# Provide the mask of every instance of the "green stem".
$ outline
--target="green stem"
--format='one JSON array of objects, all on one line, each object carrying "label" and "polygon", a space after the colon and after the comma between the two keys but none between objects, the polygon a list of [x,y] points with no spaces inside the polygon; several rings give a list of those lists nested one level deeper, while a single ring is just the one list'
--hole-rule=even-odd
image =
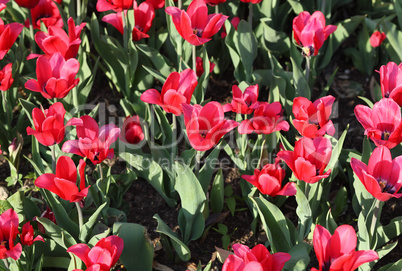
[{"label": "green stem", "polygon": [[78,217],[79,223],[79,227],[80,233],[83,227],[83,216],[81,208],[78,202],[75,202],[75,203],[77,210]]},{"label": "green stem", "polygon": [[192,47],[192,64],[194,72],[196,72],[196,47],[194,44]]},{"label": "green stem", "polygon": [[177,137],[177,117],[176,115],[172,113],[172,143],[171,141],[172,147],[172,162],[174,162],[176,158],[177,154],[177,141],[176,143]]},{"label": "green stem", "polygon": [[123,31],[123,38],[124,48],[125,52],[128,52],[128,36],[127,32],[128,34],[127,24],[127,20],[124,10],[122,12]]},{"label": "green stem", "polygon": [[182,7],[182,0],[178,0],[178,9],[181,9]]},{"label": "green stem", "polygon": [[308,85],[309,82],[310,66],[310,57],[307,56],[306,59],[306,79]]},{"label": "green stem", "polygon": [[52,162],[52,170],[55,175],[56,171],[56,146],[55,144],[51,146],[50,145],[51,150]]},{"label": "green stem", "polygon": [[197,180],[199,177],[200,165],[200,161],[202,156],[202,152],[200,151],[196,151],[196,155],[195,159],[196,157],[195,164],[195,173]]},{"label": "green stem", "polygon": [[253,14],[253,5],[254,5],[251,1],[249,4],[249,12],[248,21],[252,29]]},{"label": "green stem", "polygon": [[309,200],[309,192],[311,188],[311,184],[307,183],[305,183],[305,195],[307,200]]},{"label": "green stem", "polygon": [[218,5],[215,5],[215,13],[218,14],[219,12],[219,10]]},{"label": "green stem", "polygon": [[77,25],[81,23],[82,21],[82,16],[81,12],[82,14],[81,7],[81,0],[77,0]]},{"label": "green stem", "polygon": [[381,201],[377,199],[375,199],[375,207],[372,219],[370,229],[370,233],[372,237],[376,231],[375,231],[379,216],[380,211],[380,207]]},{"label": "green stem", "polygon": [[4,264],[6,268],[6,270],[9,270],[9,265],[7,259],[3,259]]},{"label": "green stem", "polygon": [[32,16],[31,11],[28,12],[29,20],[29,27],[31,39],[31,45],[32,53],[36,54],[36,46],[34,32]]},{"label": "green stem", "polygon": [[103,173],[101,164],[98,164],[98,168],[100,176],[100,179],[103,180]]},{"label": "green stem", "polygon": [[11,120],[10,122],[9,104],[7,103],[7,99],[5,95],[6,95],[5,91],[1,91],[2,95],[3,105],[4,110],[6,111],[7,120],[7,124],[10,129],[11,122],[10,124]]}]

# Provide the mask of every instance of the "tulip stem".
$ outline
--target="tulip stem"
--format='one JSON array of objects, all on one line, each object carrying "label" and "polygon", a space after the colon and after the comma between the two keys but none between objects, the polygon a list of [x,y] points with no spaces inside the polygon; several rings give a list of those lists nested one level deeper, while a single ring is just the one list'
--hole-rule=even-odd
[{"label": "tulip stem", "polygon": [[103,180],[103,173],[101,164],[98,164],[98,168],[100,176],[100,179]]},{"label": "tulip stem", "polygon": [[56,147],[55,143],[54,145],[50,146],[51,150],[52,162],[52,170],[55,175],[56,173],[56,150],[54,149],[56,149],[55,145]]},{"label": "tulip stem", "polygon": [[176,143],[177,137],[177,117],[176,115],[172,113],[172,147],[172,162],[174,162],[176,158],[177,154],[177,141]]},{"label": "tulip stem", "polygon": [[81,23],[82,21],[81,6],[81,0],[77,0],[77,25]]},{"label": "tulip stem", "polygon": [[78,202],[75,202],[75,203],[77,210],[79,225],[79,227],[80,233],[83,227],[83,216],[81,208]]},{"label": "tulip stem", "polygon": [[200,164],[201,159],[202,155],[202,152],[200,151],[196,151],[196,155],[195,159],[196,157],[195,164],[195,174],[197,179],[199,178]]},{"label": "tulip stem", "polygon": [[192,66],[195,73],[196,73],[196,47],[194,44],[192,47]]},{"label": "tulip stem", "polygon": [[377,224],[378,218],[380,211],[380,207],[381,201],[377,199],[376,198],[374,204],[375,204],[374,208],[373,215],[371,222],[370,231],[371,236],[375,237],[374,236],[375,230]]},{"label": "tulip stem", "polygon": [[309,200],[309,193],[311,186],[312,185],[306,182],[305,183],[305,195],[307,200]]},{"label": "tulip stem", "polygon": [[3,259],[4,264],[6,268],[6,270],[9,270],[9,265],[7,259]]},{"label": "tulip stem", "polygon": [[219,11],[218,5],[219,4],[215,5],[215,12],[216,14],[220,12]]},{"label": "tulip stem", "polygon": [[31,11],[28,12],[29,20],[29,27],[31,39],[31,45],[32,53],[36,54],[36,47],[34,31],[33,24],[32,16]]},{"label": "tulip stem", "polygon": [[127,31],[128,33],[127,24],[127,20],[124,10],[122,12],[123,33],[123,39],[124,51],[127,52],[128,50],[128,36]]},{"label": "tulip stem", "polygon": [[182,7],[182,0],[178,0],[178,9],[181,9]]},{"label": "tulip stem", "polygon": [[307,56],[306,59],[306,79],[308,85],[309,82],[310,66],[310,57]]},{"label": "tulip stem", "polygon": [[248,21],[252,29],[253,12],[253,4],[251,1],[249,4],[249,12]]},{"label": "tulip stem", "polygon": [[9,108],[9,104],[7,103],[7,99],[5,95],[6,94],[5,91],[1,91],[3,103],[3,107],[6,112],[7,120],[6,122],[8,127],[11,128],[9,127],[11,124],[12,120],[10,120]]}]

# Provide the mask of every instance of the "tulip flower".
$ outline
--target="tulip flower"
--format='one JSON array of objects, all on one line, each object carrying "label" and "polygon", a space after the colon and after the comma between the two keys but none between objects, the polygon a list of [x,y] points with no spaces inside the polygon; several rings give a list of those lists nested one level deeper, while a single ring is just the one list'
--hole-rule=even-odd
[{"label": "tulip flower", "polygon": [[133,0],[98,0],[96,5],[96,9],[98,12],[102,12],[112,10],[116,12],[120,12],[124,10],[127,10],[133,7]]},{"label": "tulip flower", "polygon": [[239,0],[242,2],[247,3],[258,4],[262,2],[262,0]]},{"label": "tulip flower", "polygon": [[337,228],[332,236],[329,231],[320,225],[316,225],[313,236],[313,240],[314,248],[319,265],[319,269],[313,268],[310,270],[315,271],[333,271],[337,270],[348,271],[353,271],[363,264],[369,262],[373,261],[379,258],[377,253],[372,250],[368,250],[356,251],[357,237],[354,228],[349,225],[342,225]]},{"label": "tulip flower", "polygon": [[331,142],[328,138],[320,137],[313,139],[303,137],[295,143],[294,151],[281,151],[276,155],[285,162],[293,172],[295,176],[298,180],[302,180],[308,183],[315,183],[324,178],[326,178],[331,174],[331,169],[324,171],[330,160],[332,152],[332,147]]},{"label": "tulip flower", "polygon": [[160,9],[165,7],[165,0],[146,0],[146,2],[150,3],[153,7],[156,11],[156,9]]},{"label": "tulip flower", "polygon": [[42,236],[38,235],[38,236],[34,238],[34,230],[30,222],[28,222],[23,225],[21,235],[20,233],[21,244],[24,245],[32,246],[34,242],[39,241],[45,242]]},{"label": "tulip flower", "polygon": [[214,14],[208,15],[208,8],[204,0],[193,0],[186,11],[179,9],[175,7],[168,7],[165,9],[166,13],[172,16],[173,22],[179,34],[187,41],[191,44],[196,46],[201,45],[209,41],[213,35],[217,33],[224,23],[224,21],[229,17],[221,14]]},{"label": "tulip flower", "polygon": [[295,117],[293,121],[294,127],[298,130],[301,135],[306,137],[313,138],[321,136],[328,134],[332,136],[335,134],[335,130],[334,126],[332,122],[329,118],[331,114],[332,106],[335,100],[334,97],[329,95],[318,99],[313,103],[306,98],[302,97],[298,97],[293,100],[293,104],[292,111]]},{"label": "tulip flower", "polygon": [[76,76],[80,67],[79,63],[76,59],[72,58],[66,61],[60,52],[55,52],[49,59],[44,55],[38,57],[36,64],[36,68],[37,80],[33,79],[28,80],[25,84],[25,88],[36,92],[40,92],[44,98],[49,99],[56,98],[60,99],[65,97],[70,91],[73,88],[78,84],[79,80]]},{"label": "tulip flower", "polygon": [[[236,31],[239,23],[240,23],[240,19],[239,17],[235,17],[233,18],[232,18],[230,22],[233,26],[235,29]],[[221,37],[222,39],[226,37],[227,35],[225,26],[223,25],[222,31],[221,33]]]},{"label": "tulip flower", "polygon": [[82,123],[76,125],[76,129],[78,140],[69,140],[64,143],[62,147],[63,152],[76,154],[83,157],[86,157],[91,160],[93,164],[97,165],[106,159],[111,159],[114,155],[114,150],[110,149],[110,145],[116,141],[120,133],[120,129],[113,123],[99,127],[95,120],[89,116],[81,116]]},{"label": "tulip flower", "polygon": [[13,0],[21,7],[25,7],[23,8],[31,9],[35,7],[39,2],[39,0]]},{"label": "tulip flower", "polygon": [[261,193],[267,195],[274,197],[279,195],[284,196],[291,196],[295,195],[297,191],[295,183],[289,182],[282,188],[282,182],[284,178],[286,173],[284,169],[280,165],[280,159],[277,158],[274,164],[266,164],[261,170],[255,169],[254,171],[254,175],[242,175],[241,177],[253,185],[256,186]]},{"label": "tulip flower", "polygon": [[55,144],[59,144],[64,138],[65,132],[64,117],[66,112],[64,108],[62,103],[56,102],[47,109],[46,110],[42,110],[38,108],[34,108],[32,112],[32,117],[34,125],[35,130],[30,127],[26,129],[28,135],[34,135],[37,140],[43,145],[47,146],[51,146]]},{"label": "tulip flower", "polygon": [[269,134],[273,132],[282,130],[287,132],[289,129],[289,124],[283,119],[282,114],[282,107],[279,102],[275,102],[271,104],[265,102],[263,103],[256,103],[255,105],[256,109],[252,118],[248,119],[242,121],[237,131],[241,134],[249,134],[255,132],[258,134]]},{"label": "tulip flower", "polygon": [[225,120],[224,113],[222,106],[217,102],[209,102],[203,107],[196,105],[192,106],[188,104],[182,104],[185,124],[186,125],[187,135],[190,143],[193,148],[198,151],[205,151],[210,149],[218,143],[222,136],[238,126],[238,123],[232,120]]},{"label": "tulip flower", "polygon": [[3,67],[3,68],[0,72],[0,90],[5,91],[6,91],[10,88],[13,83],[14,79],[12,77],[12,63],[10,63]]},{"label": "tulip flower", "polygon": [[243,93],[238,86],[234,85],[232,87],[233,98],[231,103],[223,105],[224,112],[232,111],[238,114],[251,114],[258,105],[259,86],[257,85],[253,85],[246,88]]},{"label": "tulip flower", "polygon": [[378,146],[373,152],[369,159],[368,166],[361,161],[354,158],[351,159],[351,167],[359,179],[371,195],[381,201],[388,201],[391,197],[400,198],[402,194],[398,192],[402,186],[402,175],[401,171],[402,167],[402,156],[398,156],[393,160],[389,149],[384,146]]},{"label": "tulip flower", "polygon": [[206,3],[211,6],[215,6],[222,3],[226,2],[226,0],[205,0]]},{"label": "tulip flower", "polygon": [[[201,77],[204,72],[203,61],[203,59],[202,58],[197,56],[196,59],[196,73],[197,77]],[[215,64],[209,61],[210,67],[209,73],[211,73],[213,70],[215,66]]]},{"label": "tulip flower", "polygon": [[398,65],[394,62],[390,62],[380,67],[380,79],[382,96],[385,98],[392,98],[400,107],[402,104],[402,63]]},{"label": "tulip flower", "polygon": [[56,174],[50,173],[45,173],[38,177],[35,181],[35,185],[40,188],[48,190],[56,194],[61,198],[70,202],[78,202],[88,195],[88,189],[90,186],[86,187],[85,180],[85,169],[86,163],[82,160],[80,160],[78,169],[80,178],[79,187],[77,187],[77,169],[73,161],[70,157],[66,156],[62,156],[57,160],[56,169]]},{"label": "tulip flower", "polygon": [[[46,218],[51,221],[55,224],[57,225],[57,223],[55,217],[55,216],[52,210],[47,206],[46,210],[42,213],[40,217],[42,217]],[[42,234],[46,234],[46,231],[42,224],[38,223],[38,229]],[[36,221],[36,217],[35,216],[34,221]]]},{"label": "tulip flower", "polygon": [[58,52],[67,60],[71,58],[75,58],[78,52],[81,42],[80,35],[82,30],[86,24],[82,22],[80,25],[76,26],[72,17],[68,18],[68,35],[62,28],[55,26],[50,26],[47,33],[40,31],[35,34],[35,40],[38,45],[47,56],[49,59],[54,53]]},{"label": "tulip flower", "polygon": [[123,250],[124,244],[123,239],[117,236],[112,236],[105,237],[99,240],[93,248],[89,248],[87,244],[77,244],[72,246],[67,249],[67,252],[72,253],[82,260],[86,266],[88,270],[109,271],[117,262]]},{"label": "tulip flower", "polygon": [[370,43],[372,47],[376,47],[380,46],[385,39],[386,38],[386,34],[379,31],[376,31],[371,35],[370,39]]},{"label": "tulip flower", "polygon": [[354,110],[355,116],[365,129],[365,135],[372,140],[375,144],[377,146],[383,145],[391,149],[397,145],[402,141],[402,130],[401,113],[400,108],[396,102],[392,99],[383,98],[379,102],[375,103],[372,109],[367,106],[361,105],[357,105]]},{"label": "tulip flower", "polygon": [[128,116],[125,120],[123,124],[122,132],[120,134],[120,140],[132,144],[137,144],[143,140],[144,139],[144,135],[139,117],[137,116],[131,116],[133,117]]},{"label": "tulip flower", "polygon": [[281,271],[287,261],[289,261],[291,257],[289,253],[279,252],[272,254],[270,254],[268,250],[264,245],[260,244],[251,249],[245,245],[239,244],[233,244],[234,255],[230,254],[223,264],[222,271]]},{"label": "tulip flower", "polygon": [[298,16],[294,18],[293,23],[293,34],[295,42],[304,48],[302,51],[305,56],[309,57],[312,55],[316,56],[319,50],[322,46],[324,42],[328,37],[332,33],[338,28],[334,25],[326,25],[325,18],[321,11],[317,11],[310,15],[310,13],[306,11],[302,11]]},{"label": "tulip flower", "polygon": [[155,89],[150,89],[144,92],[140,97],[143,102],[147,103],[160,105],[166,112],[176,114],[174,115],[178,116],[182,114],[182,104],[189,104],[191,100],[192,95],[197,84],[197,77],[195,73],[192,69],[186,69],[180,73],[176,72],[172,72],[168,77],[163,85],[161,93]]},{"label": "tulip flower", "polygon": [[[22,24],[14,22],[9,24],[4,24],[4,22],[0,17],[0,60],[2,60],[9,50],[13,45],[21,32],[24,26]],[[0,11],[5,8],[5,7],[1,8],[0,7]]]},{"label": "tulip flower", "polygon": [[6,4],[10,1],[8,0],[0,0],[0,11],[4,10],[6,8]]},{"label": "tulip flower", "polygon": [[[143,2],[138,7],[136,1],[134,1],[134,9],[135,25],[132,31],[132,38],[134,41],[138,41],[144,38],[149,38],[148,32],[152,25],[153,20],[155,16],[155,11],[151,4],[147,1]],[[110,24],[116,28],[122,35],[124,34],[123,19],[121,13],[113,13],[103,16],[102,21]]]},{"label": "tulip flower", "polygon": [[[41,22],[43,22],[46,27],[52,26],[56,26],[60,28],[62,28],[64,24],[57,6],[52,0],[40,0],[38,4],[33,8],[30,10],[32,18],[33,26],[36,30],[41,28]],[[29,27],[29,20],[26,20],[25,25]]]},{"label": "tulip flower", "polygon": [[22,247],[20,243],[15,245],[16,238],[19,232],[18,229],[19,223],[19,219],[17,213],[12,209],[8,209],[0,215],[0,259],[5,259],[10,257],[15,260],[19,259],[22,252]]}]

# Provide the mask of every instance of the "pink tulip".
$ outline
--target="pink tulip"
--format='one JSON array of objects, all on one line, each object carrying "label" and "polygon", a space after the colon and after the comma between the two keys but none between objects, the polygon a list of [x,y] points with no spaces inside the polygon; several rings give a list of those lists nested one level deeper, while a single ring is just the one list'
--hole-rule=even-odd
[{"label": "pink tulip", "polygon": [[22,247],[20,243],[15,245],[16,238],[19,232],[18,229],[19,223],[19,219],[17,213],[12,209],[8,209],[0,215],[0,259],[13,258],[11,259],[17,260],[20,258],[22,251]]},{"label": "pink tulip", "polygon": [[380,67],[380,79],[382,96],[385,98],[392,98],[400,107],[402,104],[402,63],[398,65],[394,62],[390,62]]}]

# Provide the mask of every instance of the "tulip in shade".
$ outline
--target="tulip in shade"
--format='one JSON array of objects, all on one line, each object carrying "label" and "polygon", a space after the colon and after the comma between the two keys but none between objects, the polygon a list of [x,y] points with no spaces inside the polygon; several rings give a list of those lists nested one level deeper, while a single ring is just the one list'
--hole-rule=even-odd
[{"label": "tulip in shade", "polygon": [[246,88],[243,93],[238,86],[234,85],[232,87],[233,98],[231,103],[223,105],[224,112],[232,111],[239,114],[251,114],[258,105],[259,86],[257,85],[253,85]]},{"label": "tulip in shade", "polygon": [[98,12],[102,12],[112,10],[116,12],[120,12],[124,10],[127,10],[133,7],[133,0],[98,0],[96,5],[96,9]]},{"label": "tulip in shade", "polygon": [[24,7],[30,9],[34,8],[39,2],[39,0],[14,0],[20,7]]},{"label": "tulip in shade", "polygon": [[62,151],[68,153],[73,153],[83,157],[86,157],[91,160],[93,164],[97,165],[106,159],[111,159],[114,155],[114,150],[110,149],[110,145],[116,141],[119,136],[121,130],[116,125],[112,123],[99,128],[97,123],[92,117],[88,116],[82,116],[80,119],[82,120],[82,124],[76,125],[76,129],[78,140],[69,140],[64,143],[62,147]]},{"label": "tulip in shade", "polygon": [[324,171],[330,160],[332,152],[332,146],[331,142],[328,138],[320,137],[313,139],[303,137],[295,143],[294,151],[281,151],[276,155],[285,162],[293,172],[295,176],[298,180],[302,180],[308,183],[315,183],[324,178],[326,178],[331,174],[331,169],[325,172]]},{"label": "tulip in shade", "polygon": [[329,118],[331,114],[332,106],[335,100],[334,96],[326,96],[318,99],[313,103],[306,98],[302,97],[298,97],[294,99],[292,111],[295,117],[293,121],[294,127],[298,130],[301,135],[306,137],[313,138],[327,134],[333,136],[335,133],[335,129],[332,122]]},{"label": "tulip in shade", "polygon": [[254,171],[254,175],[242,175],[241,177],[252,184],[252,185],[256,186],[261,193],[267,195],[274,197],[279,195],[284,196],[291,196],[295,195],[297,191],[295,183],[289,182],[282,188],[282,182],[284,178],[286,173],[284,169],[280,165],[280,159],[276,158],[275,164],[266,164],[261,170],[255,169]]},{"label": "tulip in shade", "polygon": [[319,269],[313,268],[310,270],[315,271],[336,271],[340,270],[345,271],[353,271],[363,264],[369,262],[373,261],[379,258],[377,253],[372,250],[356,251],[357,238],[355,231],[351,225],[342,225],[337,228],[332,236],[329,231],[320,225],[316,225],[313,236],[313,240],[314,248],[319,265]]},{"label": "tulip in shade", "polygon": [[402,104],[402,63],[398,65],[394,62],[390,62],[380,67],[380,79],[382,96],[385,98],[390,98],[394,100],[400,107]]},{"label": "tulip in shade", "polygon": [[[55,217],[55,216],[52,210],[47,206],[47,209],[42,213],[40,217],[42,217],[46,218],[51,221],[55,224],[57,225],[57,223]],[[46,234],[46,231],[42,224],[38,223],[38,229],[42,234]],[[36,221],[36,217],[35,216],[34,221]]]},{"label": "tulip in shade", "polygon": [[123,124],[122,131],[120,134],[120,140],[132,144],[137,144],[141,142],[144,138],[144,135],[139,117],[140,116],[131,116],[133,117],[128,116],[124,122]]},{"label": "tulip in shade", "polygon": [[238,244],[234,244],[233,249],[235,254],[229,255],[227,259],[226,259],[222,268],[222,271],[281,271],[286,262],[290,260],[291,256],[287,253],[281,252],[270,254],[268,250],[264,245],[260,244],[251,249],[244,245]]},{"label": "tulip in shade", "polygon": [[289,124],[283,119],[282,112],[282,107],[279,102],[275,102],[271,104],[264,102],[256,104],[254,105],[257,107],[252,118],[248,119],[242,121],[237,131],[241,134],[249,134],[255,132],[258,134],[269,134],[273,132],[282,130],[287,132],[289,129]]},{"label": "tulip in shade", "polygon": [[20,237],[21,240],[21,244],[24,245],[32,246],[34,242],[39,241],[45,242],[42,236],[38,235],[38,236],[34,238],[34,230],[30,222],[28,222],[23,225],[22,230]]},{"label": "tulip in shade", "polygon": [[124,244],[123,239],[117,236],[112,235],[105,238],[100,239],[94,247],[90,248],[85,244],[77,244],[72,246],[68,248],[67,252],[72,253],[82,260],[86,266],[88,270],[109,271],[117,262],[123,250]]},{"label": "tulip in shade", "polygon": [[144,92],[140,97],[143,102],[147,103],[160,105],[166,112],[176,114],[174,115],[178,116],[182,114],[182,104],[189,104],[191,100],[191,97],[197,84],[197,77],[195,73],[192,69],[186,69],[180,73],[176,72],[172,72],[168,77],[163,85],[161,93],[155,89],[150,89]]},{"label": "tulip in shade", "polygon": [[44,98],[49,99],[56,98],[60,99],[65,97],[70,91],[74,87],[79,83],[79,79],[75,78],[80,66],[78,61],[73,58],[65,60],[61,53],[55,52],[49,59],[44,55],[38,57],[36,64],[36,68],[37,80],[33,79],[28,80],[25,84],[25,87],[30,90],[41,93]]},{"label": "tulip in shade", "polygon": [[[138,41],[144,38],[149,38],[148,32],[152,25],[153,20],[155,16],[155,11],[151,4],[147,1],[143,2],[138,7],[136,1],[134,1],[134,9],[135,25],[132,31],[132,38],[134,41]],[[112,25],[122,34],[124,33],[123,20],[121,12],[119,13],[112,13],[104,16],[101,20]]]},{"label": "tulip in shade", "polygon": [[371,35],[370,39],[370,43],[372,47],[376,47],[380,46],[385,39],[386,38],[386,34],[379,31],[376,31]]},{"label": "tulip in shade", "polygon": [[[40,0],[38,4],[33,8],[30,10],[32,18],[33,23],[33,27],[36,29],[40,29],[41,25],[42,21],[46,27],[52,26],[56,26],[60,28],[62,28],[64,24],[57,6],[52,0]],[[29,20],[27,19],[24,24],[28,27],[29,25]]]},{"label": "tulip in shade", "polygon": [[14,80],[12,77],[12,63],[8,63],[0,72],[0,90],[5,91],[7,91],[11,86]]},{"label": "tulip in shade", "polygon": [[22,252],[22,247],[20,243],[15,245],[14,243],[19,232],[18,229],[19,223],[19,219],[17,213],[12,209],[8,209],[0,215],[0,259],[5,259],[10,257],[15,260],[19,259]]},{"label": "tulip in shade", "polygon": [[191,145],[196,151],[205,151],[210,149],[215,146],[224,135],[239,125],[238,123],[232,120],[225,120],[224,113],[222,106],[217,102],[209,102],[203,107],[196,105],[192,106],[187,104],[182,104],[183,108],[183,112],[188,138]]},{"label": "tulip in shade", "polygon": [[302,51],[305,56],[309,57],[312,55],[316,56],[319,50],[322,46],[324,42],[328,37],[332,33],[338,28],[334,25],[326,25],[325,18],[321,11],[317,11],[310,15],[310,13],[306,11],[302,11],[298,16],[294,18],[293,23],[293,34],[295,42],[303,47]]},{"label": "tulip in shade", "polygon": [[[4,24],[4,22],[0,17],[0,60],[2,60],[14,43],[21,32],[24,26],[22,24],[14,22],[9,24]],[[5,8],[5,5],[2,9],[0,6],[0,11]]]},{"label": "tulip in shade", "polygon": [[373,152],[367,165],[360,161],[354,158],[351,159],[351,166],[354,172],[370,194],[374,197],[381,201],[388,201],[391,197],[400,198],[402,194],[398,192],[402,186],[402,156],[398,156],[393,160],[389,148],[382,146],[378,146]]},{"label": "tulip in shade", "polygon": [[396,102],[391,99],[384,98],[374,104],[373,109],[363,105],[357,105],[354,110],[355,116],[365,129],[365,135],[372,140],[375,144],[377,146],[383,145],[391,149],[397,145],[402,141],[402,130],[401,113],[400,108]]},{"label": "tulip in shade", "polygon": [[35,34],[35,40],[38,45],[47,56],[49,59],[54,53],[58,52],[67,60],[71,58],[75,58],[78,52],[81,42],[80,35],[82,30],[86,24],[82,22],[80,25],[76,26],[72,17],[68,18],[68,35],[62,28],[55,26],[50,26],[47,33],[40,31]]},{"label": "tulip in shade", "polygon": [[62,103],[56,102],[47,109],[46,110],[42,110],[38,108],[34,108],[32,112],[32,117],[34,125],[35,130],[30,127],[27,127],[27,135],[34,135],[39,142],[43,145],[47,146],[51,146],[55,144],[59,144],[64,138],[65,131],[64,118],[66,112],[64,108]]},{"label": "tulip in shade", "polygon": [[56,166],[56,174],[48,173],[43,174],[35,180],[35,185],[40,188],[48,190],[56,194],[61,198],[68,201],[73,202],[78,202],[88,195],[88,187],[85,186],[85,169],[86,163],[82,160],[80,160],[78,169],[80,178],[79,187],[77,187],[77,170],[75,165],[73,161],[70,157],[66,156],[61,156],[58,160]]},{"label": "tulip in shade", "polygon": [[[201,77],[204,72],[203,61],[203,59],[202,58],[197,56],[196,59],[196,73],[197,77]],[[213,70],[215,66],[215,64],[209,61],[210,67],[209,73],[211,73]]]},{"label": "tulip in shade", "polygon": [[215,6],[222,3],[226,2],[226,0],[205,0],[206,3],[211,6]]},{"label": "tulip in shade", "polygon": [[204,0],[193,0],[186,11],[179,9],[175,7],[168,7],[165,9],[166,13],[172,16],[173,22],[179,34],[187,41],[191,44],[196,46],[201,45],[209,41],[213,35],[217,33],[224,23],[224,21],[229,17],[221,14],[214,14],[208,15],[208,8]]}]

